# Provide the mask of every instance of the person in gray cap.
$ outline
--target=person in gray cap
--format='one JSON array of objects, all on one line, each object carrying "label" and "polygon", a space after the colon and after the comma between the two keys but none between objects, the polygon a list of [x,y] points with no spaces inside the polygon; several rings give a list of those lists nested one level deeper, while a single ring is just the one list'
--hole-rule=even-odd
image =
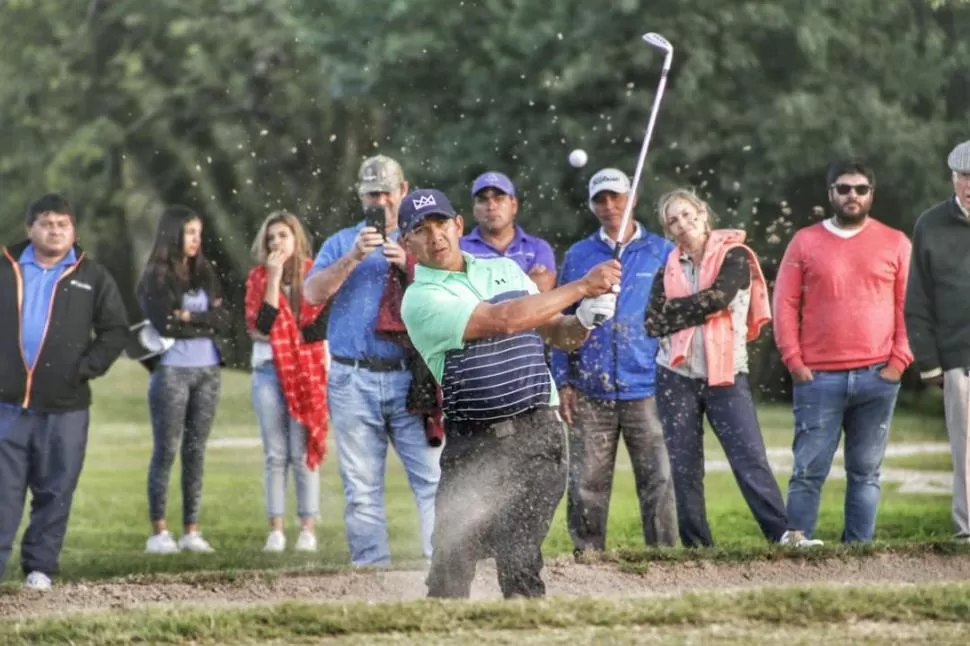
[{"label": "person in gray cap", "polygon": [[970,255],[966,254],[970,246],[970,141],[964,141],[952,150],[947,160],[952,176],[954,195],[923,213],[914,226],[911,264],[905,306],[905,320],[911,346],[923,381],[943,389],[946,425],[952,452],[953,480],[952,519],[958,540],[970,542],[970,482],[968,478],[970,423]]},{"label": "person in gray cap", "polygon": [[406,253],[399,244],[398,212],[409,185],[398,162],[382,154],[365,160],[360,167],[358,193],[363,207],[383,206],[385,235],[362,221],[327,238],[306,278],[304,296],[311,305],[327,302],[330,309],[327,333],[331,362],[328,378],[328,398],[345,498],[345,525],[352,563],[356,566],[389,566],[390,558],[384,498],[384,477],[388,445],[393,445],[400,458],[417,501],[423,552],[428,559],[431,555],[431,537],[434,521],[434,500],[440,475],[438,460],[440,449],[429,447],[424,418],[407,410],[407,395],[413,378],[405,347],[376,332],[378,315],[391,264],[405,271],[407,263]]}]

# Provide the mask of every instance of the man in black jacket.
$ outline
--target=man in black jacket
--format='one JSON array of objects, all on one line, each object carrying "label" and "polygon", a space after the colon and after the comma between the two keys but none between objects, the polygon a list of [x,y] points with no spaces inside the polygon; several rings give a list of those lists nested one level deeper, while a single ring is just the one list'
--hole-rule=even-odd
[{"label": "man in black jacket", "polygon": [[905,306],[905,321],[910,342],[922,379],[926,382],[943,388],[946,425],[951,445],[953,469],[952,519],[958,540],[970,542],[970,473],[970,331],[970,227],[970,140],[955,146],[948,157],[955,194],[923,213],[916,222],[913,236],[912,257]]},{"label": "man in black jacket", "polygon": [[30,204],[26,217],[28,240],[3,249],[0,265],[0,397],[0,577],[4,572],[21,517],[28,487],[32,497],[30,521],[21,543],[21,562],[28,588],[49,590],[65,535],[73,495],[82,469],[86,445],[91,397],[89,380],[105,374],[124,348],[128,332],[126,311],[116,283],[105,269],[90,259],[75,244],[75,222],[69,202],[57,194],[48,194]]}]

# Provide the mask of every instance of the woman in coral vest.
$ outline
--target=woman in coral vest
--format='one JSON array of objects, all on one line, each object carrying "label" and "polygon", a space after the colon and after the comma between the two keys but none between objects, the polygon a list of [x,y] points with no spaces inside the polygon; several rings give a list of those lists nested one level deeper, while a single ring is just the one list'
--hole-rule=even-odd
[{"label": "woman in coral vest", "polygon": [[300,551],[314,551],[318,548],[313,526],[318,515],[320,486],[318,466],[324,457],[328,422],[327,377],[324,342],[326,315],[323,305],[311,306],[302,296],[303,279],[311,264],[309,242],[300,221],[292,214],[282,211],[271,214],[262,225],[251,249],[258,264],[250,272],[247,280],[245,302],[247,328],[254,341],[252,356],[252,402],[259,421],[265,454],[265,497],[270,530],[264,549],[272,553],[285,550],[284,519],[287,473],[292,471],[296,487],[297,514],[302,527],[294,548]]},{"label": "woman in coral vest", "polygon": [[747,343],[755,340],[771,317],[767,286],[754,251],[744,245],[745,231],[728,229],[712,230],[713,215],[707,203],[690,190],[679,189],[662,196],[658,205],[659,220],[665,232],[676,244],[662,271],[656,274],[644,323],[649,336],[660,337],[656,382],[657,402],[672,469],[681,542],[688,547],[714,545],[705,511],[704,487],[703,418],[705,412],[722,446],[745,499],[764,534],[770,541],[799,546],[821,543],[806,540],[799,532],[789,532],[786,510],[780,489],[770,467],[747,378],[748,368]]}]

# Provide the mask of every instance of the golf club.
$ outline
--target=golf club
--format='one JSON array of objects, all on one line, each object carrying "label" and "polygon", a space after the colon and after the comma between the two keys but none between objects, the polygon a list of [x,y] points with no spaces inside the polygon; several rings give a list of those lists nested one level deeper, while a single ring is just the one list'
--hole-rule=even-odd
[{"label": "golf club", "polygon": [[[619,259],[623,251],[622,238],[629,224],[639,183],[649,146],[666,83],[673,56],[673,46],[668,40],[659,34],[651,32],[642,36],[646,43],[665,52],[665,57],[658,85],[651,110],[634,175],[630,192],[623,213],[617,240],[615,240],[614,253],[614,258]],[[602,315],[597,315],[594,319],[594,325],[601,325],[605,319]]]}]

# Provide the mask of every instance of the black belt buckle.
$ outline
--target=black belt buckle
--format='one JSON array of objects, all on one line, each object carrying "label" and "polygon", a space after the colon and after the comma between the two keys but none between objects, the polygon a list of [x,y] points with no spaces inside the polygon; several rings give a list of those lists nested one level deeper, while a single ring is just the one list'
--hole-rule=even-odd
[{"label": "black belt buckle", "polygon": [[408,370],[407,360],[358,359],[354,359],[338,356],[332,356],[331,359],[336,362],[345,365],[351,366],[357,369],[365,369],[376,372],[385,372],[403,370]]}]

